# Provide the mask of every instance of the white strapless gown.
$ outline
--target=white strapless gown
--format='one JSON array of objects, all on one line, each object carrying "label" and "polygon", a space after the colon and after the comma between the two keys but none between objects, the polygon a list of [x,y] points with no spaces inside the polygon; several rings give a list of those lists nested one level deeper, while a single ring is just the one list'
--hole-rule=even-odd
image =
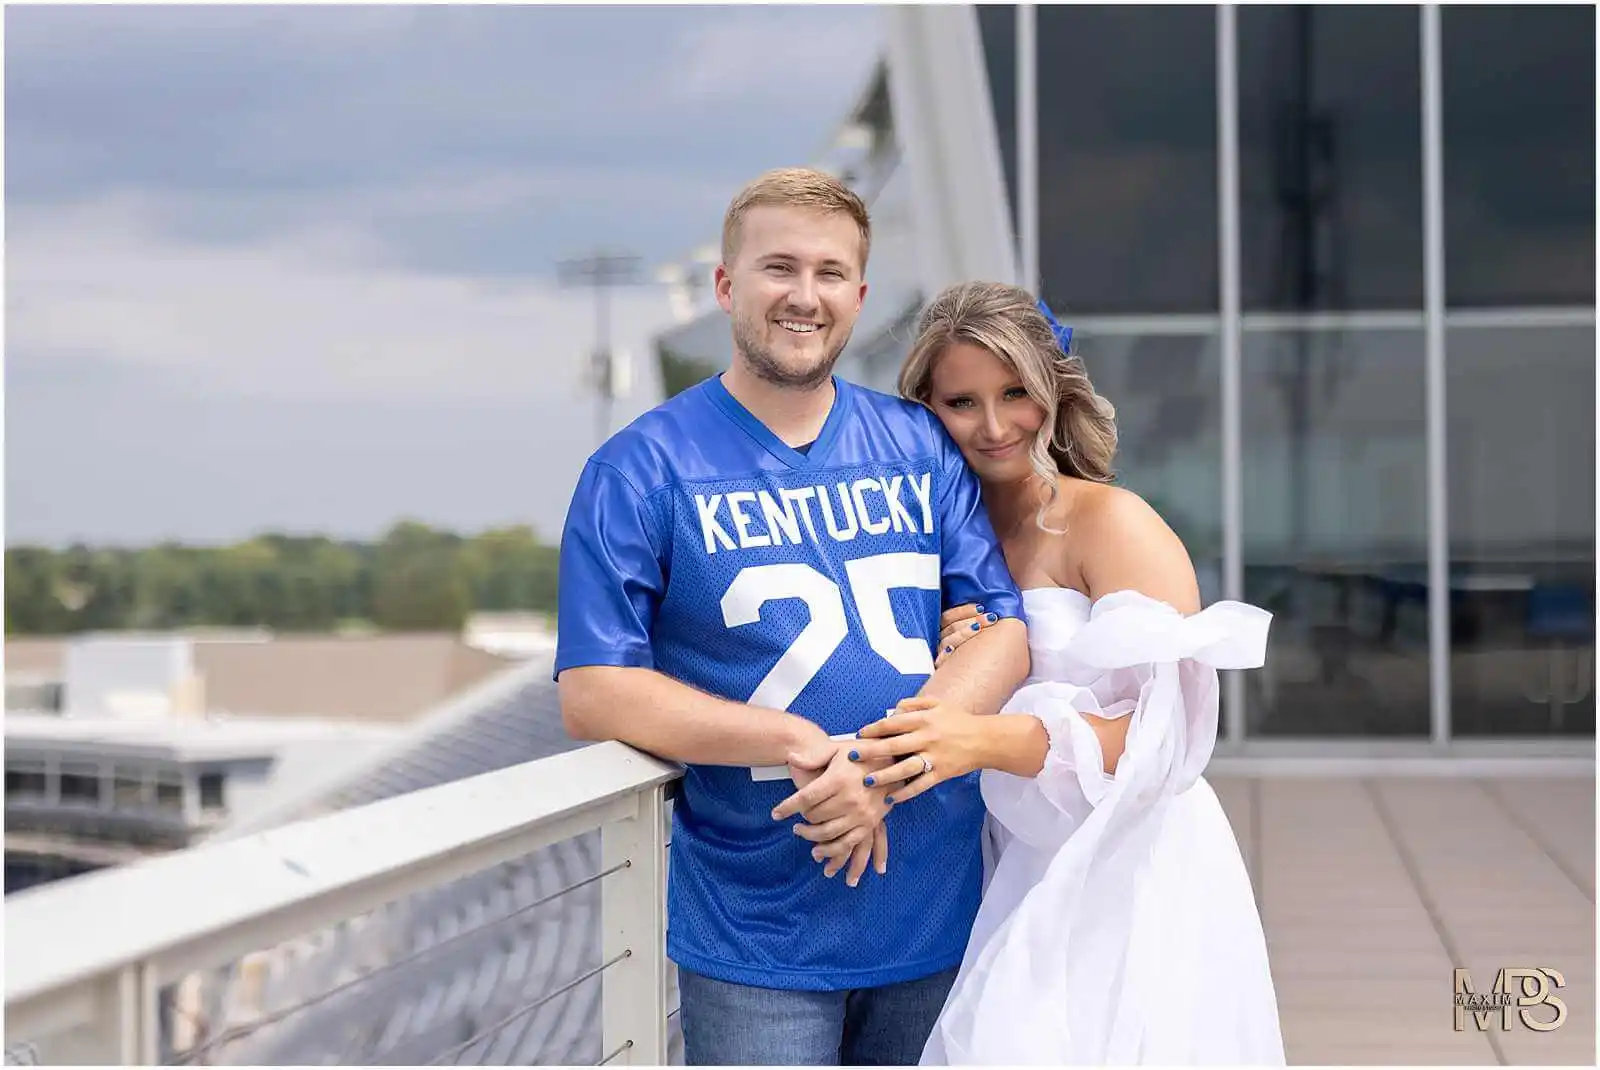
[{"label": "white strapless gown", "polygon": [[[1284,1064],[1279,1018],[1259,914],[1232,827],[1202,772],[1211,757],[1218,727],[1218,670],[1262,666],[1271,614],[1240,602],[1219,602],[1192,617],[1130,590],[1096,600],[1066,588],[1025,591],[1033,673],[1004,709],[1038,715],[1050,736],[1050,751],[1038,777],[1022,778],[990,770],[982,774],[982,792],[989,811],[986,891],[959,975],[923,1054],[923,1064]],[[1133,718],[1115,776],[1105,775],[1097,737],[1078,712]]]}]

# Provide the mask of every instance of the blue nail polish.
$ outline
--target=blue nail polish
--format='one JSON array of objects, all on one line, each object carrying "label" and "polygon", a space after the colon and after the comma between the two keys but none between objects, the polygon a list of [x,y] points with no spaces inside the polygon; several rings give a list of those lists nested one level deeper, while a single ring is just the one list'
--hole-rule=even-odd
[{"label": "blue nail polish", "polygon": [[979,623],[974,622],[970,627],[972,631],[977,631],[981,628]]},{"label": "blue nail polish", "polygon": [[850,761],[859,761],[859,753],[855,750],[851,750],[848,756]]},{"label": "blue nail polish", "polygon": [[892,795],[885,797],[885,803],[888,805],[893,805],[895,800]]},{"label": "blue nail polish", "polygon": [[874,785],[875,781],[873,775],[869,775],[864,779],[864,784],[869,787]]},{"label": "blue nail polish", "polygon": [[998,619],[997,615],[993,613],[989,613],[987,616],[987,620],[991,623],[995,623]]},{"label": "blue nail polish", "polygon": [[947,654],[952,653],[953,649],[951,646],[946,646],[943,652]]},{"label": "blue nail polish", "polygon": [[975,607],[975,612],[982,614],[984,611],[984,607],[980,604]]}]

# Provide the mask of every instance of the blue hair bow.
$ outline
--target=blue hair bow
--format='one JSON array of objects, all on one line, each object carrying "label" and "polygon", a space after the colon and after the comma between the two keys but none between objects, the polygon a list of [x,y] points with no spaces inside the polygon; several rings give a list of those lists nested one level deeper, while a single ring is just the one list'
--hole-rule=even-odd
[{"label": "blue hair bow", "polygon": [[1073,334],[1073,328],[1059,323],[1044,300],[1040,297],[1036,303],[1039,310],[1045,318],[1063,353],[1070,354],[1070,347]]}]

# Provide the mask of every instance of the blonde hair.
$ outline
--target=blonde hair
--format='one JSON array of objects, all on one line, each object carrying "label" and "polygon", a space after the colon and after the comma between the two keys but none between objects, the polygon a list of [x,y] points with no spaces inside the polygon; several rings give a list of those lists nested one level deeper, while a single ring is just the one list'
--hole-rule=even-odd
[{"label": "blonde hair", "polygon": [[1064,352],[1032,295],[1022,288],[1000,283],[970,282],[946,288],[926,307],[919,320],[918,334],[900,372],[898,387],[901,396],[930,407],[932,367],[950,343],[964,342],[986,349],[1016,373],[1031,399],[1043,409],[1046,416],[1028,454],[1035,473],[1045,484],[1048,492],[1036,518],[1041,529],[1059,534],[1045,524],[1045,516],[1059,497],[1058,474],[1100,483],[1112,483],[1117,437],[1114,406],[1095,391],[1080,356]]},{"label": "blonde hair", "polygon": [[722,233],[721,256],[724,264],[730,263],[738,251],[744,217],[751,209],[759,207],[783,207],[847,215],[857,226],[861,239],[860,269],[865,273],[871,241],[871,226],[868,211],[862,199],[836,178],[824,172],[808,168],[785,168],[766,172],[751,182],[734,198],[726,212]]}]

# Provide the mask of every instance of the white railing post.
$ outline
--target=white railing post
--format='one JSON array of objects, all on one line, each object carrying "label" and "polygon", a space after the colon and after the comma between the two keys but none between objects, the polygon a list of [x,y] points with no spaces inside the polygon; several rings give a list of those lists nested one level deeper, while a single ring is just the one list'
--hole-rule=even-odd
[{"label": "white railing post", "polygon": [[101,978],[89,991],[90,1020],[47,1037],[7,1036],[7,1041],[36,1042],[40,1062],[57,1065],[136,1066],[157,1064],[160,1031],[158,997],[153,974],[143,963],[126,966]]},{"label": "white railing post", "polygon": [[603,1020],[601,1057],[616,1063],[665,1066],[667,1053],[664,873],[665,865],[664,787],[657,785],[636,793],[637,810],[632,816],[602,826],[602,870],[629,863],[602,881],[602,963],[625,953],[629,956],[603,972]]}]

